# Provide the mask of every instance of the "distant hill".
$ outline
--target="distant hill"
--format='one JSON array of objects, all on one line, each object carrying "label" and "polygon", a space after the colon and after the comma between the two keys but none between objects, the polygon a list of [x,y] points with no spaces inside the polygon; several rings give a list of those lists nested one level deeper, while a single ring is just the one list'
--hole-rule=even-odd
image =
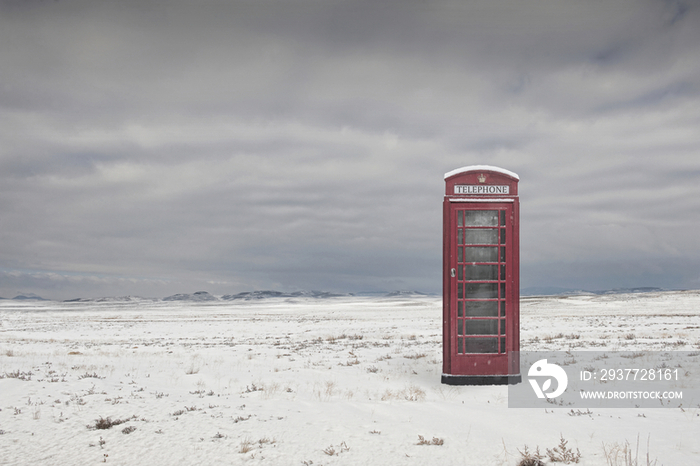
[{"label": "distant hill", "polygon": [[161,299],[153,298],[145,298],[134,296],[122,296],[120,297],[110,297],[88,298],[78,298],[63,300],[63,302],[71,303],[72,302],[93,302],[97,303],[114,302],[116,303],[121,302],[125,302],[158,301]]},{"label": "distant hill", "polygon": [[[434,293],[426,293],[414,290],[410,291],[399,290],[395,291],[381,291],[346,293],[339,293],[324,291],[311,291],[303,290],[291,292],[282,292],[274,290],[257,290],[224,295],[220,297],[215,296],[206,291],[198,291],[192,294],[180,293],[165,297],[162,301],[214,302],[216,301],[257,300],[273,298],[309,298],[320,299],[355,296],[360,297],[403,297],[440,296]],[[528,287],[520,290],[520,296],[593,295],[639,293],[674,291],[658,287],[643,287],[617,288],[606,290],[588,290],[559,287],[543,286],[541,287]],[[157,298],[145,298],[133,296],[124,296],[120,297],[79,298],[64,300],[64,302],[116,302],[155,301],[162,300]],[[22,293],[12,298],[0,297],[0,300],[37,301],[49,301],[49,300],[33,293]]]},{"label": "distant hill", "polygon": [[199,291],[192,294],[182,293],[169,296],[162,299],[164,301],[187,301],[191,302],[228,301],[233,301],[242,300],[246,301],[267,299],[274,298],[302,298],[323,299],[354,296],[398,297],[427,296],[428,294],[418,291],[406,291],[355,293],[339,293],[324,291],[310,290],[303,290],[291,292],[284,292],[273,290],[257,290],[241,292],[236,294],[228,294],[224,295],[219,298],[205,291]]},{"label": "distant hill", "polygon": [[199,291],[192,294],[177,294],[163,298],[163,301],[191,301],[200,302],[217,301],[219,299],[205,291]]},{"label": "distant hill", "polygon": [[535,296],[558,295],[592,295],[615,294],[640,293],[670,291],[665,289],[656,287],[644,287],[622,288],[618,288],[607,290],[601,290],[593,291],[578,289],[555,287],[528,287],[520,290],[521,296]]},{"label": "distant hill", "polygon": [[[179,293],[162,298],[146,298],[133,296],[67,299],[62,302],[136,302],[140,301],[193,302],[235,301],[240,300],[246,301],[276,298],[301,298],[324,299],[343,297],[403,297],[436,296],[438,295],[416,291],[381,291],[373,292],[341,293],[312,290],[302,290],[290,292],[284,292],[273,290],[257,290],[253,291],[246,291],[235,294],[228,294],[218,297],[206,291],[199,291],[192,293]],[[31,297],[25,295],[14,299],[44,299],[39,297]]]},{"label": "distant hill", "polygon": [[427,295],[429,294],[418,291],[395,291],[384,294],[387,297],[404,297],[425,296],[429,296]]},{"label": "distant hill", "polygon": [[18,295],[11,299],[16,300],[38,300],[44,301],[48,300],[40,296],[33,293],[23,293],[19,295]]},{"label": "distant hill", "polygon": [[258,290],[260,291],[243,292],[233,295],[225,295],[220,298],[223,300],[229,301],[234,300],[253,300],[271,298],[296,298],[307,297],[320,299],[347,296],[352,296],[349,294],[343,294],[321,291],[308,291],[282,292],[271,290]]}]

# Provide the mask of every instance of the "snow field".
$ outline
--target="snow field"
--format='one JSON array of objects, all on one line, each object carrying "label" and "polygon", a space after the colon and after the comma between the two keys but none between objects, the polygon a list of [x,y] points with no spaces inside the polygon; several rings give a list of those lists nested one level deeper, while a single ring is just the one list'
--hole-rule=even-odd
[{"label": "snow field", "polygon": [[[441,385],[441,299],[433,297],[394,298],[272,299],[249,302],[178,303],[139,299],[73,303],[0,301],[0,465],[114,464],[119,465],[270,464],[515,465],[525,445],[532,451],[556,447],[563,435],[572,451],[581,451],[581,465],[615,465],[614,452],[640,439],[640,459],[647,452],[662,465],[696,465],[699,457],[700,409],[601,409],[585,412],[556,407],[545,409],[507,409],[507,386],[458,387]],[[699,294],[695,292],[628,295],[524,298],[521,303],[521,342],[523,350],[689,350],[700,347]]]}]

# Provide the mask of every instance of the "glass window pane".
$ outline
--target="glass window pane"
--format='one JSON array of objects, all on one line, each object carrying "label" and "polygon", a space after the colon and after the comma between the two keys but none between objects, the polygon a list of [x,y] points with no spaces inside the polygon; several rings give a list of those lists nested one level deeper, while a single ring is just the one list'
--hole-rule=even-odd
[{"label": "glass window pane", "polygon": [[501,252],[500,261],[502,262],[506,262],[505,247],[501,247]]},{"label": "glass window pane", "polygon": [[[479,299],[498,298],[498,283],[478,283],[468,282],[464,284],[465,286],[465,299]],[[463,284],[459,283],[460,287]]]},{"label": "glass window pane", "polygon": [[498,317],[498,301],[464,301],[465,307],[465,316],[470,317]]},{"label": "glass window pane", "polygon": [[464,248],[462,247],[458,247],[458,262],[463,262],[464,255],[463,252]]},{"label": "glass window pane", "polygon": [[506,311],[506,305],[505,301],[501,301],[500,305],[501,313],[501,317],[505,317]]},{"label": "glass window pane", "polygon": [[464,295],[463,291],[464,283],[460,283],[462,282],[458,283],[458,299],[463,299]]},{"label": "glass window pane", "polygon": [[465,334],[470,335],[498,335],[498,324],[499,320],[495,319],[481,319],[477,320],[465,320]]},{"label": "glass window pane", "polygon": [[[468,247],[464,249],[464,262],[498,262],[498,247]],[[461,252],[462,248],[459,248]]]},{"label": "glass window pane", "polygon": [[464,230],[460,229],[458,229],[458,244],[464,244]]},{"label": "glass window pane", "polygon": [[457,352],[460,353],[464,353],[463,348],[463,340],[462,338],[458,338],[458,348]]},{"label": "glass window pane", "polygon": [[505,319],[500,319],[500,335],[505,335]]},{"label": "glass window pane", "polygon": [[498,211],[464,211],[464,226],[498,226]]},{"label": "glass window pane", "polygon": [[464,334],[463,329],[463,322],[465,322],[461,319],[458,319],[458,335],[462,335]]},{"label": "glass window pane", "polygon": [[461,227],[463,226],[463,211],[458,211],[458,226]]},{"label": "glass window pane", "polygon": [[464,231],[464,244],[498,244],[498,230],[494,229],[468,229]]},{"label": "glass window pane", "polygon": [[500,341],[500,351],[501,353],[505,353],[506,352],[505,345],[505,338],[501,338]]},{"label": "glass window pane", "polygon": [[506,294],[505,287],[505,283],[501,283],[500,286],[500,295],[501,299],[505,299],[505,292]]},{"label": "glass window pane", "polygon": [[464,338],[465,346],[465,353],[498,353],[498,338],[480,338]]},{"label": "glass window pane", "polygon": [[463,317],[463,313],[464,303],[463,301],[459,301],[458,304],[458,317]]},{"label": "glass window pane", "polygon": [[498,265],[469,264],[464,266],[464,275],[466,280],[498,280]]},{"label": "glass window pane", "polygon": [[505,265],[501,265],[500,268],[500,278],[501,280],[505,280]]},{"label": "glass window pane", "polygon": [[459,265],[457,269],[458,271],[458,280],[464,280],[464,267],[460,266]]},{"label": "glass window pane", "polygon": [[501,226],[505,226],[506,211],[505,210],[501,210],[503,211],[500,211],[500,224]]},{"label": "glass window pane", "polygon": [[505,244],[506,242],[506,230],[507,229],[504,228],[500,229],[501,237],[501,244]]}]

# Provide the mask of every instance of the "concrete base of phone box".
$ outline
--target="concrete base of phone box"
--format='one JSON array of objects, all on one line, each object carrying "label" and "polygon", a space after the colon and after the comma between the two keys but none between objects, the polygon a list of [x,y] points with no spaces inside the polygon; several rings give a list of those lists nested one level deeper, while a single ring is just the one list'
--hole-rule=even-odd
[{"label": "concrete base of phone box", "polygon": [[449,385],[501,385],[516,384],[520,383],[522,379],[520,374],[510,375],[460,375],[442,374],[441,383]]}]

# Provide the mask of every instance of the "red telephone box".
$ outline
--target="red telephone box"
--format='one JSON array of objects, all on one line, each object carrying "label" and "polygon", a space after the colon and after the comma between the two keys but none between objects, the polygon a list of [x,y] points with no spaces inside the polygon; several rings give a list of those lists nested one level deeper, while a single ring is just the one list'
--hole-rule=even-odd
[{"label": "red telephone box", "polygon": [[443,205],[443,368],[442,383],[454,385],[518,384],[521,380],[518,357],[519,345],[519,220],[518,175],[497,167],[477,165],[464,167],[445,174],[446,190]]}]

